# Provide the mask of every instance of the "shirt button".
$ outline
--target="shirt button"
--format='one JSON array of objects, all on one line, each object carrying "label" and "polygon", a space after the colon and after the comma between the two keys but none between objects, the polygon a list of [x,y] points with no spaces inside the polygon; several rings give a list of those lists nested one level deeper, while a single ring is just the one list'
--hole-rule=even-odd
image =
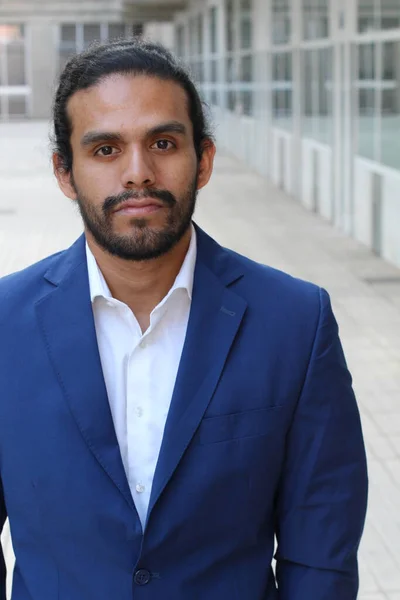
[{"label": "shirt button", "polygon": [[141,349],[145,349],[147,345],[147,340],[145,339],[141,341],[139,345],[139,346]]},{"label": "shirt button", "polygon": [[139,417],[139,418],[143,416],[143,408],[141,407],[136,407],[135,412],[137,417]]},{"label": "shirt button", "polygon": [[144,493],[146,488],[145,487],[145,486],[141,484],[137,484],[135,490],[136,488],[136,492],[140,494]]},{"label": "shirt button", "polygon": [[147,585],[150,581],[151,579],[151,575],[149,571],[145,569],[140,569],[135,573],[134,577],[134,581],[136,585],[141,586]]}]

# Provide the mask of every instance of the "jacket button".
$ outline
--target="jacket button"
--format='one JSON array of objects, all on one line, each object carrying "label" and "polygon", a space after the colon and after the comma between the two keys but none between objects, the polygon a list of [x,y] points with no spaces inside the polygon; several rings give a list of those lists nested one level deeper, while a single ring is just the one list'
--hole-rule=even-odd
[{"label": "jacket button", "polygon": [[150,581],[151,579],[151,575],[149,571],[144,569],[140,569],[135,573],[134,577],[134,581],[136,585],[141,586],[147,585]]}]

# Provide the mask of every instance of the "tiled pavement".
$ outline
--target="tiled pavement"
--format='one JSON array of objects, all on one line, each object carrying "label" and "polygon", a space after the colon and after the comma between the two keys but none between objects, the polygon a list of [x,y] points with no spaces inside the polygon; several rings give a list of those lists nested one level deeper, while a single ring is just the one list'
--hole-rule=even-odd
[{"label": "tiled pavement", "polygon": [[[234,160],[222,156],[218,158],[212,183],[200,194],[196,221],[222,243],[256,259],[323,286],[330,292],[361,410],[369,458],[370,486],[370,502],[368,520],[360,556],[361,600],[400,600],[400,271],[372,255],[366,248],[343,236],[319,218],[310,213]],[[58,191],[51,173],[46,123],[0,125],[0,275],[16,270],[70,244],[81,230],[79,217],[70,202]],[[11,547],[6,533],[4,541],[11,562]]]}]

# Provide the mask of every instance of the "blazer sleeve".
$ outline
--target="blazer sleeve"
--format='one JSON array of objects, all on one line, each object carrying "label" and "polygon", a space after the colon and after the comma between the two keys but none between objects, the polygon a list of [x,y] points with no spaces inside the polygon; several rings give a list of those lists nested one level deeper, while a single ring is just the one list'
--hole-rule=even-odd
[{"label": "blazer sleeve", "polygon": [[280,600],[356,600],[359,586],[357,554],[366,516],[368,482],[365,450],[359,412],[352,388],[352,378],[347,368],[328,294],[325,290],[320,290],[320,316],[307,373],[288,436],[284,466],[277,499],[276,523],[277,549],[277,581]]},{"label": "blazer sleeve", "polygon": [[[6,568],[4,556],[2,548],[0,543],[0,600],[6,600]],[[1,534],[7,517],[4,498],[2,483],[0,478],[0,534]]]}]

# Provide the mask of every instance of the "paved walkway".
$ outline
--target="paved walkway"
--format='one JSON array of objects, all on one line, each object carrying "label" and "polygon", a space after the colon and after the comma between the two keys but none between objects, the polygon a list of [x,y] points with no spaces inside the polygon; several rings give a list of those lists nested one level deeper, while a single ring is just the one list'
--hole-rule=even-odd
[{"label": "paved walkway", "polygon": [[[253,258],[324,286],[330,292],[361,410],[369,458],[370,482],[370,499],[369,516],[361,551],[360,570],[362,588],[360,600],[400,600],[400,271],[375,257],[364,247],[343,236],[319,218],[311,214],[235,161],[225,157],[218,157],[213,181],[199,197],[197,222],[222,243]],[[68,245],[81,231],[80,219],[72,205],[58,190],[51,174],[46,125],[39,122],[21,125],[0,125],[0,275],[18,269]],[[6,532],[4,542],[11,562],[10,543]]]}]

